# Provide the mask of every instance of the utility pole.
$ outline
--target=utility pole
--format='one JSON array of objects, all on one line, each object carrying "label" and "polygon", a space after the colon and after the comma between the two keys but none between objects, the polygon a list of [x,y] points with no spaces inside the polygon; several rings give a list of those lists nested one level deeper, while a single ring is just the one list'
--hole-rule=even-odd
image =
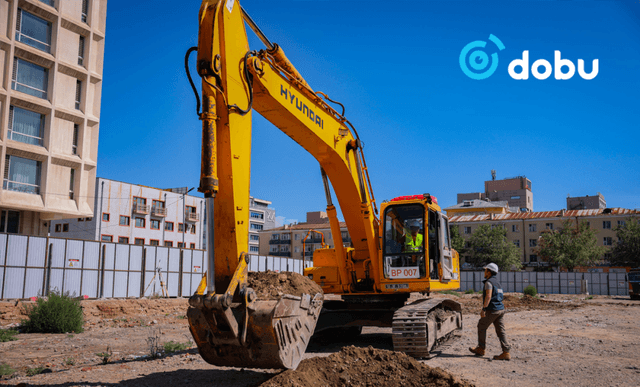
[{"label": "utility pole", "polygon": [[183,193],[183,209],[182,213],[183,217],[183,223],[182,221],[183,226],[182,235],[182,242],[183,250],[185,247],[185,243],[186,223],[186,212],[185,199],[186,195],[194,189],[194,186],[187,191]]},{"label": "utility pole", "polygon": [[165,240],[166,224],[166,220],[167,212],[166,214],[167,208],[167,193],[164,193],[164,203],[165,217],[163,217],[163,223],[162,221],[163,226],[162,235],[162,246],[166,245],[165,244]]}]

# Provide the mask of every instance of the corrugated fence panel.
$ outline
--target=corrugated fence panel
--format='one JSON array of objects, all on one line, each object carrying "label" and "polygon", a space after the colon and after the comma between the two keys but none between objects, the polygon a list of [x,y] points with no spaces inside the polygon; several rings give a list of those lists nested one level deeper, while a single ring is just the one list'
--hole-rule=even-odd
[{"label": "corrugated fence panel", "polygon": [[46,251],[47,247],[47,238],[39,237],[35,237],[31,236],[33,237],[29,237],[28,248],[28,266],[33,267],[44,268],[45,264]]},{"label": "corrugated fence panel", "polygon": [[249,258],[250,258],[248,270],[251,271],[255,272],[258,271],[258,266],[259,256],[255,255],[250,255]]},{"label": "corrugated fence panel", "polygon": [[104,273],[101,274],[101,285],[100,285],[102,293],[101,296],[103,297],[110,298],[114,297],[113,293],[114,289],[115,266],[116,248],[116,244],[103,244],[100,249],[101,255],[102,253],[101,270],[104,268]]},{"label": "corrugated fence panel", "polygon": [[47,238],[37,237],[29,237],[28,244],[28,251],[26,275],[23,298],[35,297],[43,295],[44,281],[44,272],[47,242]]},{"label": "corrugated fence panel", "polygon": [[0,266],[4,266],[5,264],[5,260],[7,251],[7,247],[8,235],[6,234],[0,234]]},{"label": "corrugated fence panel", "polygon": [[127,297],[140,297],[143,289],[141,289],[142,283],[142,270],[143,246],[135,245],[136,246],[131,246],[129,256],[129,273],[128,284]]},{"label": "corrugated fence panel", "polygon": [[186,297],[190,296],[191,292],[191,273],[192,259],[192,255],[190,250],[183,250],[182,271],[182,281],[181,296]]},{"label": "corrugated fence panel", "polygon": [[156,255],[157,247],[153,246],[144,246],[144,277],[143,288],[144,296],[148,297],[154,295],[162,295],[162,290],[160,286],[160,280],[156,272],[157,263],[156,260]]},{"label": "corrugated fence panel", "polygon": [[195,293],[203,277],[203,274],[205,270],[204,257],[204,251],[192,250],[192,267],[191,284],[191,288],[190,295]]},{"label": "corrugated fence panel", "polygon": [[101,243],[97,242],[84,241],[84,246],[83,268],[82,277],[82,283],[80,291],[81,295],[90,297],[95,299],[98,295],[99,278],[100,248]]},{"label": "corrugated fence panel", "polygon": [[180,277],[179,279],[180,265],[180,249],[168,248],[168,261],[167,265],[168,269],[167,284],[168,292],[171,297],[175,297],[179,296],[179,285]]}]

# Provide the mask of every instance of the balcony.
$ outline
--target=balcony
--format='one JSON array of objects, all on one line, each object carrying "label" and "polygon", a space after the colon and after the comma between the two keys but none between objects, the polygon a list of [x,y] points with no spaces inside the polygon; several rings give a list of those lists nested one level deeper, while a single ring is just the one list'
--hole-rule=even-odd
[{"label": "balcony", "polygon": [[185,215],[185,220],[188,222],[198,222],[199,220],[199,214],[192,212],[186,212]]},{"label": "balcony", "polygon": [[279,239],[275,240],[269,240],[269,244],[271,245],[278,244],[291,244],[291,240],[282,240]]},{"label": "balcony", "polygon": [[322,238],[307,238],[304,242],[305,244],[322,243]]},{"label": "balcony", "polygon": [[[309,257],[313,256],[313,252],[305,252],[304,255],[305,257]],[[302,252],[301,255],[302,257]]]},{"label": "balcony", "polygon": [[291,257],[291,252],[276,252],[275,253],[271,253],[269,254],[273,256],[286,257]]},{"label": "balcony", "polygon": [[167,209],[163,207],[152,207],[151,210],[151,216],[160,217],[166,217],[167,215]]},{"label": "balcony", "polygon": [[134,203],[133,206],[133,213],[135,214],[148,215],[150,211],[150,206],[148,205],[138,203]]}]

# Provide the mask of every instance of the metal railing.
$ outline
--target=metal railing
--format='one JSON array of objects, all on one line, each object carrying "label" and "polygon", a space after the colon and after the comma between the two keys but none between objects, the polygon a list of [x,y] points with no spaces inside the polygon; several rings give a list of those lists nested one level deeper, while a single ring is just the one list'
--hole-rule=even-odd
[{"label": "metal railing", "polygon": [[147,205],[138,203],[134,203],[133,206],[132,211],[133,209],[133,213],[139,214],[143,214],[145,215],[149,214],[150,209],[150,205]]},{"label": "metal railing", "polygon": [[198,213],[190,212],[186,212],[185,215],[185,220],[189,222],[198,222],[199,220],[199,215]]},{"label": "metal railing", "polygon": [[9,179],[4,179],[3,189],[13,191],[32,194],[40,194],[40,186],[31,184],[13,181],[7,180]]},{"label": "metal railing", "polygon": [[166,217],[167,215],[167,209],[163,207],[157,207],[153,206],[151,209],[151,214],[152,216],[161,217]]}]

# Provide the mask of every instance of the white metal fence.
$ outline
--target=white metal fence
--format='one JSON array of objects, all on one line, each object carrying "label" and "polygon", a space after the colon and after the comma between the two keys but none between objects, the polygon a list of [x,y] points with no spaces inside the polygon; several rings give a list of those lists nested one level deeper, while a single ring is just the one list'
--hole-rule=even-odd
[{"label": "white metal fence", "polygon": [[[497,277],[505,292],[522,292],[525,287],[532,285],[536,287],[538,293],[551,294],[581,294],[581,280],[587,280],[588,292],[595,295],[604,295],[625,296],[629,294],[629,285],[626,273],[574,273],[552,272],[500,272]],[[476,291],[482,291],[483,271],[461,271],[461,291],[472,289]]]},{"label": "white metal fence", "polygon": [[[206,251],[167,247],[134,245],[70,239],[40,237],[0,233],[0,299],[24,299],[45,295],[53,290],[90,298],[119,298],[163,295],[160,280],[164,282],[169,297],[187,297],[193,294],[207,269]],[[292,258],[250,255],[249,271],[292,271],[302,274],[305,266],[301,260]]]}]

